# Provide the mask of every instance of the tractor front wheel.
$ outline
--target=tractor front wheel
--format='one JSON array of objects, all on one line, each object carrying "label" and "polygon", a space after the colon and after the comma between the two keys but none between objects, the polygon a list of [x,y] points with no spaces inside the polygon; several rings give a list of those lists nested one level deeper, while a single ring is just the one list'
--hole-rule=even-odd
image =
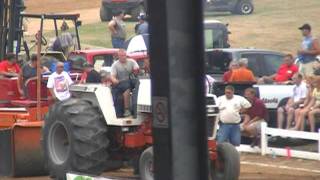
[{"label": "tractor front wheel", "polygon": [[99,112],[98,108],[93,106],[90,102],[78,99],[70,99],[66,101],[57,103],[50,108],[49,112],[46,116],[43,129],[43,147],[45,156],[50,174],[51,177],[60,180],[66,179],[66,173],[71,172],[79,172],[87,174],[97,175],[101,173],[105,170],[106,164],[108,157],[107,148],[109,144],[109,141],[107,137],[107,127],[105,122]]},{"label": "tractor front wheel", "polygon": [[153,168],[154,166],[153,162],[154,162],[153,148],[152,147],[148,147],[150,148],[145,149],[141,155],[140,157],[139,164],[139,168],[140,176],[141,180],[154,180]]},{"label": "tractor front wheel", "polygon": [[239,154],[235,147],[228,143],[222,143],[217,145],[217,160],[213,161],[211,161],[210,165],[210,169],[211,179],[214,180],[238,180],[240,173],[240,159]]}]

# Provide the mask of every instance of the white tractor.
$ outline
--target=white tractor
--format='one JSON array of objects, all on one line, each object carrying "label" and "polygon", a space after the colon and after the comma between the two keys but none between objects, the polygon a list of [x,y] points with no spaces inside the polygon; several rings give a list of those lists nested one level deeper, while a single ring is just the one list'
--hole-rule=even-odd
[{"label": "white tractor", "polygon": [[[71,99],[62,102],[58,102],[53,105],[46,116],[43,128],[43,146],[46,159],[51,178],[66,180],[66,174],[70,172],[92,175],[98,175],[105,171],[116,162],[121,162],[121,164],[112,168],[121,168],[122,162],[132,162],[136,173],[139,173],[142,180],[153,180],[152,119],[151,90],[151,84],[150,79],[140,79],[140,84],[137,93],[137,118],[131,117],[117,118],[110,87],[99,84],[82,84],[70,86],[73,96]],[[220,180],[234,180],[238,179],[239,173],[239,155],[235,148],[229,144],[221,144],[217,145],[212,133],[208,140],[212,179]],[[219,109],[215,105],[216,99],[214,95],[207,95],[207,116],[214,128],[211,132],[215,132],[216,123],[215,118]]]}]

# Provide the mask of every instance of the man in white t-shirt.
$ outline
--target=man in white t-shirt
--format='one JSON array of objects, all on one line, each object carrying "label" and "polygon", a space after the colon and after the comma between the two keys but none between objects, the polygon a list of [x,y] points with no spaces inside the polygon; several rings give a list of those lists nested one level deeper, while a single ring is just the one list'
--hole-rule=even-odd
[{"label": "man in white t-shirt", "polygon": [[69,90],[69,86],[74,83],[73,82],[68,73],[64,71],[64,63],[60,62],[58,62],[56,66],[56,72],[52,73],[49,77],[47,84],[47,88],[49,89],[51,94],[54,99],[55,100],[62,101],[66,100],[71,97],[70,91]]},{"label": "man in white t-shirt", "polygon": [[218,107],[220,111],[219,116],[219,124],[220,124],[218,133],[217,138],[218,143],[222,143],[227,141],[234,145],[235,146],[239,146],[241,141],[240,124],[241,119],[240,114],[241,113],[245,112],[247,109],[251,107],[251,105],[249,101],[243,97],[242,97],[238,95],[234,95],[234,90],[233,86],[226,86],[225,89],[225,95],[219,97],[218,100]]},{"label": "man in white t-shirt", "polygon": [[289,129],[291,125],[294,118],[294,114],[296,109],[299,108],[300,105],[303,104],[308,92],[307,86],[306,83],[303,82],[303,78],[302,74],[296,73],[292,78],[293,81],[295,85],[293,89],[293,95],[292,95],[284,106],[280,106],[277,110],[277,122],[278,128],[284,128],[284,125],[285,115],[287,116],[286,123],[286,129]]}]

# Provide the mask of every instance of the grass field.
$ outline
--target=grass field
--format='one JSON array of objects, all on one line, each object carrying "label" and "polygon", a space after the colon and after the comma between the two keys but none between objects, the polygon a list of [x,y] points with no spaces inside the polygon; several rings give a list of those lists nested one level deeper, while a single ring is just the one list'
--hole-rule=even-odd
[{"label": "grass field", "polygon": [[247,16],[230,15],[222,16],[207,16],[207,18],[220,20],[229,24],[230,29],[232,33],[230,38],[232,47],[252,47],[279,50],[285,52],[290,52],[295,54],[296,51],[300,46],[301,37],[300,32],[297,28],[306,22],[310,23],[313,28],[313,32],[314,36],[320,36],[320,23],[319,19],[320,5],[320,0],[256,0],[255,3],[256,8],[254,14]]},{"label": "grass field", "polygon": [[[234,15],[227,13],[216,14],[206,13],[205,19],[217,19],[229,24],[230,32],[231,30],[230,40],[232,47],[253,47],[258,48],[271,49],[295,54],[297,49],[300,47],[301,37],[300,31],[297,28],[306,22],[310,23],[313,28],[313,33],[316,37],[320,35],[320,23],[319,19],[320,15],[320,0],[254,0],[255,8],[254,14],[246,16]],[[85,24],[80,29],[80,35],[82,43],[96,46],[111,47],[110,35],[107,29],[107,23],[96,23],[92,24]],[[134,22],[127,22],[128,37],[134,34]],[[83,8],[85,0],[81,0],[82,3],[80,3],[79,8]],[[97,0],[94,0],[92,6],[98,7]],[[71,0],[76,2],[80,2],[79,0]]]}]

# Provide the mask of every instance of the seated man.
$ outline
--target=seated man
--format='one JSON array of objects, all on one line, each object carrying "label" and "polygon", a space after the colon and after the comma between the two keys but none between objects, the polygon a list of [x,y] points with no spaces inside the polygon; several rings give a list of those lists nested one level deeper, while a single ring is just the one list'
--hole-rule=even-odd
[{"label": "seated man", "polygon": [[290,97],[285,106],[280,106],[277,111],[277,122],[278,128],[283,128],[284,123],[283,125],[285,115],[286,113],[287,118],[286,125],[286,129],[289,129],[292,123],[296,109],[298,109],[301,104],[303,104],[305,99],[306,99],[308,91],[306,83],[303,82],[303,78],[302,74],[296,73],[292,78],[293,81],[295,85],[293,89],[293,95],[294,96]]},{"label": "seated man", "polygon": [[53,73],[49,76],[47,84],[47,88],[48,88],[52,96],[53,100],[57,101],[64,101],[70,98],[71,97],[70,86],[71,84],[72,86],[73,82],[70,76],[67,72],[64,71],[64,63],[60,62],[59,61],[56,65],[56,72]]},{"label": "seated man", "polygon": [[84,72],[82,74],[81,78],[80,83],[100,83],[101,81],[101,77],[99,73],[92,67],[94,66],[88,63],[85,63],[84,66]]},{"label": "seated man", "polygon": [[[37,57],[34,53],[31,57],[30,62],[22,67],[22,71],[19,73],[18,82],[18,89],[21,95],[26,96],[28,92],[27,91],[25,85],[25,84],[29,79],[37,77]],[[50,72],[48,68],[44,66],[42,66],[41,69],[41,73],[46,73]]]},{"label": "seated man", "polygon": [[252,83],[256,82],[256,80],[251,70],[247,68],[248,64],[248,59],[244,58],[243,58],[239,60],[239,68],[232,70],[232,73],[229,79],[229,82],[235,83],[240,82],[252,82]]},{"label": "seated man", "polygon": [[17,62],[15,55],[16,54],[10,53],[8,53],[5,60],[1,61],[0,64],[0,76],[9,77],[17,77],[20,71],[20,67],[19,66],[16,62]]},{"label": "seated man", "polygon": [[247,100],[251,103],[251,107],[245,112],[244,120],[242,124],[240,125],[242,133],[246,136],[253,138],[253,142],[252,145],[255,146],[260,135],[261,129],[261,123],[266,121],[267,115],[267,110],[263,101],[256,97],[256,93],[255,89],[251,88],[247,88],[245,91],[245,96]]},{"label": "seated man", "polygon": [[279,68],[277,73],[270,76],[264,76],[258,80],[258,83],[261,84],[271,84],[275,82],[276,83],[281,84],[285,84],[289,82],[295,73],[297,73],[299,69],[297,65],[294,64],[294,59],[292,55],[290,54],[288,54],[284,57],[283,62],[283,63]]},{"label": "seated man", "polygon": [[[113,85],[112,92],[115,105],[116,111],[118,117],[126,116],[131,116],[131,112],[129,107],[130,101],[130,91],[134,89],[136,85],[137,81],[136,83],[132,78],[131,79],[132,75],[137,75],[139,71],[139,66],[135,60],[127,58],[125,49],[120,49],[118,52],[118,56],[119,60],[113,63],[111,69],[111,80]],[[123,96],[124,112],[124,114],[121,106],[122,102],[121,103],[121,98],[118,97],[122,95]]]}]

